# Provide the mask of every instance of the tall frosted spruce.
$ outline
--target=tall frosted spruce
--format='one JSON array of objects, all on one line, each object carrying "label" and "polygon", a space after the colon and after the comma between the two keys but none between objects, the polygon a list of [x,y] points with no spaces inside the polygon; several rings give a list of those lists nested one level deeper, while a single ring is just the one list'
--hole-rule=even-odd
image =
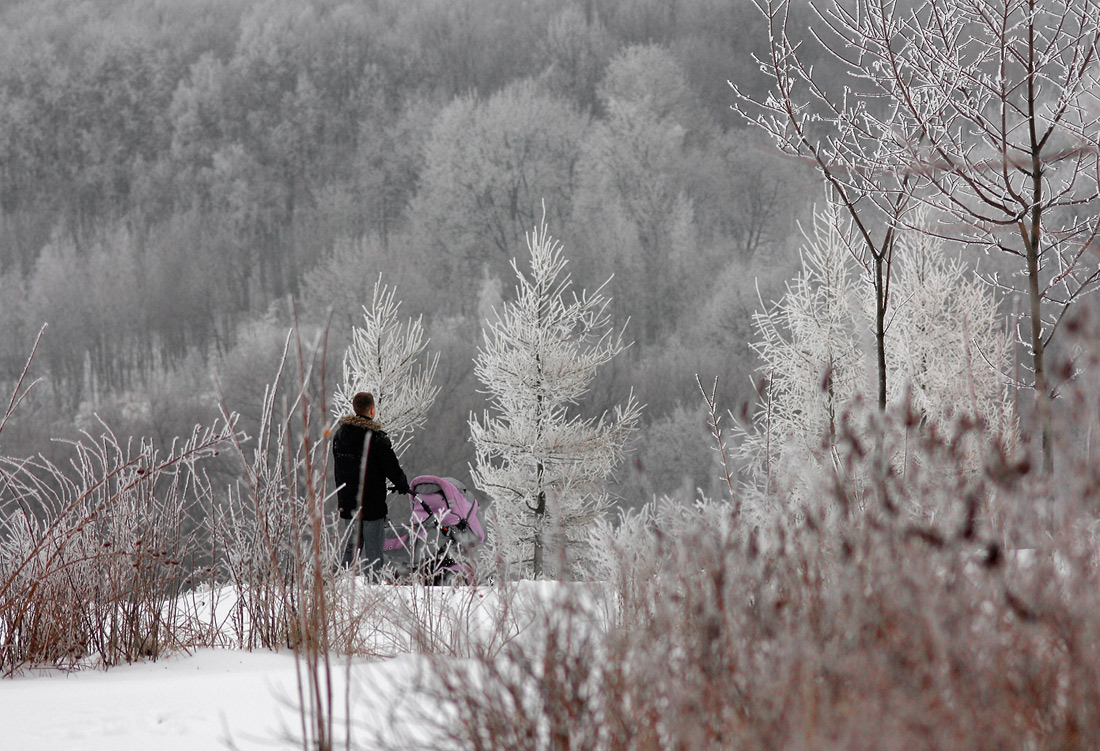
[{"label": "tall frosted spruce", "polygon": [[607,478],[623,457],[625,445],[637,427],[642,409],[632,394],[610,414],[584,418],[569,413],[587,391],[599,368],[625,349],[621,331],[612,330],[607,309],[610,299],[603,294],[606,282],[593,293],[573,294],[560,243],[550,237],[544,219],[526,238],[530,253],[531,275],[521,273],[516,258],[511,261],[518,280],[515,301],[505,303],[484,332],[484,343],[475,359],[475,372],[489,396],[491,407],[479,418],[471,413],[469,424],[476,453],[473,483],[493,500],[494,540],[504,563],[534,577],[558,574],[557,563],[579,565],[586,559],[586,528],[605,513],[610,502],[604,488]]},{"label": "tall frosted spruce", "polygon": [[380,277],[375,285],[370,306],[363,306],[363,326],[353,328],[351,343],[345,353],[343,364],[343,378],[334,395],[334,404],[338,414],[350,414],[351,400],[355,393],[365,391],[374,393],[378,416],[389,434],[399,456],[408,445],[414,431],[423,425],[427,414],[439,390],[433,383],[439,355],[430,356],[423,365],[419,362],[427,347],[421,319],[409,319],[403,326],[398,318],[400,302],[395,300],[395,290],[381,283]]}]

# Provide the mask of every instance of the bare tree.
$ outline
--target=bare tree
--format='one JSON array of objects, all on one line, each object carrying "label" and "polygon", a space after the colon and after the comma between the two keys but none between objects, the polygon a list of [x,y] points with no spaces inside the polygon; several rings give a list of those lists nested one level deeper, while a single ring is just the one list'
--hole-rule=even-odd
[{"label": "bare tree", "polygon": [[[1045,471],[1053,470],[1051,407],[1052,390],[1044,356],[1070,306],[1100,282],[1100,269],[1093,244],[1100,229],[1096,209],[1100,193],[1100,111],[1097,107],[1097,56],[1100,39],[1100,3],[1095,0],[971,0],[961,3],[927,0],[895,24],[894,36],[904,38],[920,28],[903,46],[883,32],[867,40],[867,53],[884,89],[896,101],[920,140],[893,142],[899,160],[928,182],[931,201],[952,217],[951,236],[971,245],[1001,251],[1015,258],[1025,286],[1026,303],[1019,327],[1021,341],[1030,351]],[[1015,293],[1021,291],[993,277],[995,283]]]},{"label": "bare tree", "polygon": [[[1068,310],[1080,297],[1098,286],[1100,274],[1093,245],[1100,229],[1096,206],[1100,198],[1100,111],[1097,100],[1098,46],[1100,42],[1100,0],[923,0],[908,8],[893,0],[828,1],[815,8],[820,30],[815,36],[851,73],[862,96],[845,96],[812,89],[840,132],[875,134],[879,144],[864,165],[882,195],[896,195],[893,186],[910,185],[918,197],[941,211],[946,220],[936,232],[973,247],[1003,252],[1015,260],[1023,289],[991,274],[993,284],[1025,298],[1018,326],[1019,341],[1029,350],[1044,469],[1053,470],[1051,400],[1054,396],[1044,356]],[[791,96],[792,82],[809,79],[784,31],[787,0],[759,0],[759,7],[773,20],[772,61],[780,92],[768,101],[773,110],[785,111],[791,129],[813,116]]]},{"label": "bare tree", "polygon": [[[905,408],[909,420],[891,425],[867,420],[858,398],[872,356],[861,340],[875,312],[869,301],[858,294],[855,267],[845,245],[851,222],[839,205],[831,203],[814,212],[813,223],[801,252],[801,269],[779,302],[753,315],[757,336],[753,346],[761,361],[764,384],[751,427],[739,426],[738,454],[753,480],[745,499],[747,514],[757,523],[771,522],[776,513],[788,514],[794,500],[800,508],[819,504],[818,471],[840,471],[843,466],[837,446],[853,437],[863,442],[880,431],[894,448],[882,456],[902,473],[912,461],[907,455],[907,444],[895,436],[912,434],[914,441],[927,432],[952,435],[960,423],[980,425],[987,440],[971,440],[978,435],[956,435],[954,448],[960,465],[975,473],[988,441],[1013,436],[1014,424],[1003,372],[1011,346],[992,291],[960,261],[945,254],[943,239],[911,228],[898,233],[899,253],[894,265],[894,302],[888,329],[889,409]],[[868,484],[868,477],[846,476],[853,487]],[[918,224],[928,212],[921,208],[914,217]],[[782,497],[784,506],[775,506],[775,498]]]},{"label": "bare tree", "polygon": [[[885,158],[881,126],[900,127],[889,108],[884,114],[871,114],[882,109],[866,89],[857,87],[860,75],[857,63],[850,63],[850,84],[831,88],[801,54],[801,45],[788,34],[790,0],[753,0],[769,22],[770,56],[759,61],[761,70],[775,82],[772,91],[763,101],[755,100],[730,82],[738,98],[734,108],[772,137],[783,152],[810,161],[824,179],[831,196],[851,218],[853,231],[849,248],[870,283],[875,302],[874,333],[876,343],[879,408],[885,409],[887,398],[886,332],[890,302],[891,273],[898,230],[911,207],[916,180],[902,169],[883,169]],[[841,54],[848,49],[831,50],[845,63],[851,62]]]}]

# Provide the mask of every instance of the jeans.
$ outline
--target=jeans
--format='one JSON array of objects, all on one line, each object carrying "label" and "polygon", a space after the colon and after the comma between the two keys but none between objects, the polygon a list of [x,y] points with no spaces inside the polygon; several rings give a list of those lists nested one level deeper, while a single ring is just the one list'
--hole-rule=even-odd
[{"label": "jeans", "polygon": [[341,537],[344,543],[341,564],[345,567],[356,566],[356,572],[372,576],[380,573],[383,565],[385,532],[387,519],[383,518],[378,520],[340,519]]}]

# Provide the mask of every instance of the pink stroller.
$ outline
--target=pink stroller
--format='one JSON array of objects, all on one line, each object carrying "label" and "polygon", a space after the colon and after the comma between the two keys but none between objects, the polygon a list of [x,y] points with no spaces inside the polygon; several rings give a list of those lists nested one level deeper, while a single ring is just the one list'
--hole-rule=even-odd
[{"label": "pink stroller", "polygon": [[472,550],[485,541],[486,534],[478,516],[478,503],[458,480],[421,474],[410,483],[411,521],[396,538],[386,539],[385,550],[403,549],[408,552],[412,571],[426,582],[439,584],[457,579],[470,581],[474,572],[468,558]]}]

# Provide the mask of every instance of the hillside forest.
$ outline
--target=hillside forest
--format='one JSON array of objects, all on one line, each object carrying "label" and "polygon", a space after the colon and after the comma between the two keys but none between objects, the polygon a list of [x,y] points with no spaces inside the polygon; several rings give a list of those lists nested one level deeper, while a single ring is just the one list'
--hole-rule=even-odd
[{"label": "hillside forest", "polygon": [[510,260],[524,255],[524,238],[542,215],[562,243],[576,289],[594,289],[609,278],[612,317],[633,345],[599,376],[582,407],[596,415],[631,389],[647,407],[633,459],[619,474],[620,495],[648,496],[709,486],[714,475],[703,403],[694,378],[719,376],[723,400],[732,406],[752,399],[751,313],[780,289],[797,261],[797,222],[820,197],[812,173],[779,152],[731,111],[730,79],[766,90],[750,56],[768,45],[765,22],[750,4],[708,0],[459,0],[135,0],[75,3],[4,2],[0,19],[0,381],[13,384],[42,325],[48,324],[30,374],[40,381],[5,431],[6,454],[64,456],[67,447],[52,440],[110,429],[166,443],[228,406],[253,428],[264,387],[276,373],[287,332],[295,322],[312,336],[325,328],[331,381],[378,278],[395,290],[403,316],[422,317],[432,351],[440,353],[439,398],[405,458],[411,472],[465,473],[472,458],[466,419],[485,404],[471,373],[482,326],[510,291]]}]

